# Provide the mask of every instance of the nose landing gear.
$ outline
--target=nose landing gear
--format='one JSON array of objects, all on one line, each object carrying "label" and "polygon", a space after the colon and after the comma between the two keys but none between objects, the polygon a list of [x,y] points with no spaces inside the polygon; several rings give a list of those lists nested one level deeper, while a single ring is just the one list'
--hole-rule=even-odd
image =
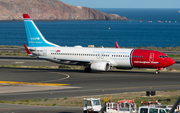
[{"label": "nose landing gear", "polygon": [[159,74],[160,73],[159,70],[155,70],[157,71],[154,73]]},{"label": "nose landing gear", "polygon": [[159,74],[160,72],[160,70],[164,70],[164,68],[157,68],[156,72],[154,73]]}]

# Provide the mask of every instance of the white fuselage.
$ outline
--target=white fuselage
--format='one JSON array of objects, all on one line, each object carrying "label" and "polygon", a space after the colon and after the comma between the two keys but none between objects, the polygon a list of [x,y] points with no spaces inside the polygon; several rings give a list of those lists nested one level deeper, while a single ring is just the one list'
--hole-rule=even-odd
[{"label": "white fuselage", "polygon": [[106,61],[110,62],[112,66],[116,67],[131,68],[132,68],[131,61],[131,54],[133,49],[123,49],[105,48],[94,48],[76,47],[36,47],[36,51],[33,51],[33,53],[39,56],[52,57],[54,57],[54,59],[62,58],[65,59],[73,59],[81,61],[82,60],[86,61],[90,61],[94,62],[97,61]]}]

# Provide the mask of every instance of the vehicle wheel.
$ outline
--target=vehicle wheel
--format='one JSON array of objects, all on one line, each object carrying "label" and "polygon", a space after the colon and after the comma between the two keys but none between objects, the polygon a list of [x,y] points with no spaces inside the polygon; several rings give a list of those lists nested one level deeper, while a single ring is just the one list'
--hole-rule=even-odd
[{"label": "vehicle wheel", "polygon": [[158,74],[160,73],[157,69],[155,73]]},{"label": "vehicle wheel", "polygon": [[90,67],[86,67],[84,70],[84,72],[91,72],[91,68]]}]

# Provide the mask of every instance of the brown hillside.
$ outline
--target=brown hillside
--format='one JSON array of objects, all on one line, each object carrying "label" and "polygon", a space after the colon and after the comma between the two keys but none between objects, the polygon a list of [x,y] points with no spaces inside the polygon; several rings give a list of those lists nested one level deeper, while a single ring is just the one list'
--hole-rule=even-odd
[{"label": "brown hillside", "polygon": [[0,0],[0,20],[21,20],[23,19],[22,16],[23,13],[27,13],[35,20],[127,20],[127,18],[126,17],[122,17],[118,15],[114,14],[108,14],[89,8],[78,6],[69,5],[62,2],[58,0]]}]

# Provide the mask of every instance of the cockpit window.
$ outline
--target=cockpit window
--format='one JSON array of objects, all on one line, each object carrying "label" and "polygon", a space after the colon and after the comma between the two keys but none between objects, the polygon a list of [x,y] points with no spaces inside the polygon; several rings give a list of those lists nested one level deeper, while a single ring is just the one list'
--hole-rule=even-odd
[{"label": "cockpit window", "polygon": [[163,58],[167,58],[169,56],[161,55],[158,57]]}]

